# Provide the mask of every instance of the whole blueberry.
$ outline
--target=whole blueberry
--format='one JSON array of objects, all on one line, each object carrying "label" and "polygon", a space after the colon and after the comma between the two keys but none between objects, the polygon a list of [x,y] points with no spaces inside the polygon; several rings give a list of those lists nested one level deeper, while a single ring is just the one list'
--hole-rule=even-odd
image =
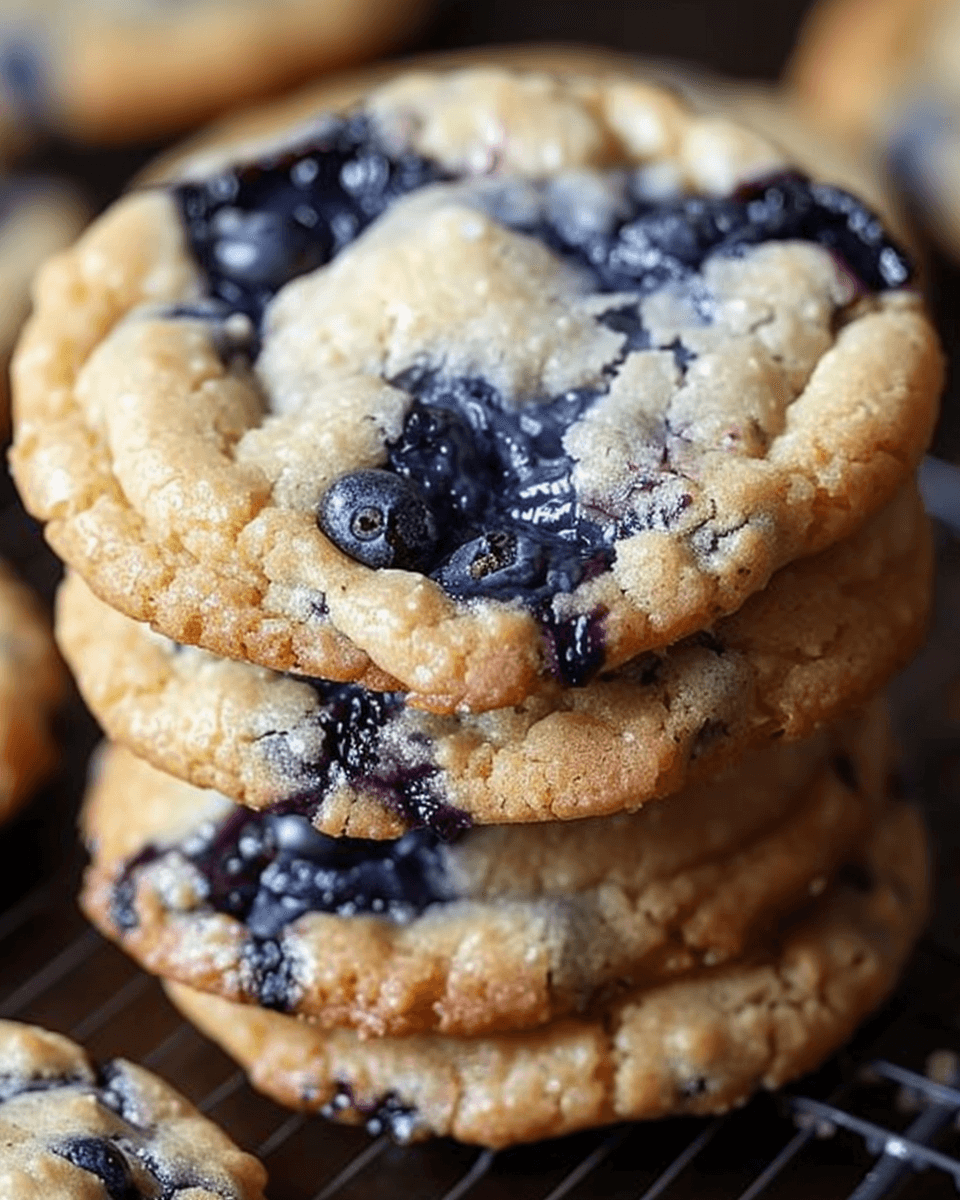
[{"label": "whole blueberry", "polygon": [[340,549],[361,563],[374,568],[393,567],[414,570],[426,570],[435,551],[438,535],[435,518],[416,485],[410,480],[385,470],[365,469],[343,476],[334,483],[323,496],[318,507],[317,519],[320,529]]},{"label": "whole blueberry", "polygon": [[482,595],[499,595],[505,598],[523,591],[540,581],[546,565],[546,547],[526,534],[505,530],[494,530],[486,533],[467,542],[452,553],[435,574],[435,578],[448,593],[459,598]]},{"label": "whole blueberry", "polygon": [[140,1194],[133,1180],[128,1162],[121,1151],[109,1141],[100,1137],[77,1138],[64,1145],[58,1152],[75,1166],[99,1178],[103,1183],[110,1200],[136,1200]]}]

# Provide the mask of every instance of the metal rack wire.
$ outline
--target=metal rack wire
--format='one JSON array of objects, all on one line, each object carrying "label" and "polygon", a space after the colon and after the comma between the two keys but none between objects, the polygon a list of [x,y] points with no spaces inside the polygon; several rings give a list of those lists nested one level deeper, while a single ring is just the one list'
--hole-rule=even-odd
[{"label": "metal rack wire", "polygon": [[169,1078],[243,1144],[263,1158],[270,1172],[272,1200],[347,1200],[401,1196],[415,1200],[589,1200],[681,1200],[688,1197],[746,1200],[817,1196],[870,1200],[897,1194],[905,1198],[953,1196],[960,1190],[960,1077],[931,1078],[922,1068],[932,1051],[960,1043],[960,956],[932,941],[925,942],[901,991],[842,1058],[781,1098],[761,1097],[739,1112],[711,1121],[682,1120],[619,1126],[496,1154],[443,1141],[403,1149],[380,1137],[283,1110],[250,1090],[241,1072],[172,1010],[158,985],[83,923],[63,885],[37,888],[0,917],[0,1016],[36,1021],[80,1039],[99,1058],[128,1055]]}]

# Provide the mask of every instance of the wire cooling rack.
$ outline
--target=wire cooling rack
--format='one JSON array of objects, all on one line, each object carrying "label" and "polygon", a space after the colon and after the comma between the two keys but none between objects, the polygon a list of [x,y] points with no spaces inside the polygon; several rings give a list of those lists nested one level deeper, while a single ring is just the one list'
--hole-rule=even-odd
[{"label": "wire cooling rack", "polygon": [[387,1139],[283,1110],[251,1091],[234,1065],[176,1014],[155,982],[87,926],[70,901],[73,880],[36,888],[0,917],[0,1016],[34,1021],[70,1034],[100,1059],[124,1054],[171,1080],[269,1167],[271,1200],[354,1200],[396,1196],[411,1200],[584,1200],[602,1197],[610,1200],[804,1198],[949,1197],[960,1191],[960,1075],[950,1046],[960,1046],[960,955],[926,940],[897,996],[838,1060],[780,1097],[760,1097],[735,1114],[709,1121],[681,1120],[625,1125],[495,1154],[443,1140],[403,1149]]}]

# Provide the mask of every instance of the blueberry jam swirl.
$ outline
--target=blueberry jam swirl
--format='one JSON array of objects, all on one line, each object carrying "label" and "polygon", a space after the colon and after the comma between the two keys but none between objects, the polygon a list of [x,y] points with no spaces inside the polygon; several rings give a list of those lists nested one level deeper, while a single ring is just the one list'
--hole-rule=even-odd
[{"label": "blueberry jam swirl", "polygon": [[307,145],[248,166],[226,172],[200,183],[186,183],[175,190],[194,254],[206,275],[212,295],[259,323],[266,304],[285,283],[330,261],[398,198],[446,176],[437,165],[415,155],[389,156],[379,144],[364,116],[330,121]]},{"label": "blueberry jam swirl", "polygon": [[390,728],[405,713],[404,698],[400,693],[374,693],[354,684],[338,684],[315,679],[302,679],[316,692],[319,704],[312,720],[312,733],[321,735],[309,739],[311,749],[307,753],[289,733],[281,732],[264,738],[263,752],[283,775],[298,781],[300,793],[294,804],[298,813],[312,816],[322,805],[326,796],[345,785],[373,796],[387,808],[399,814],[413,827],[427,827],[443,840],[452,840],[471,825],[468,815],[443,801],[439,771],[430,759],[430,745],[425,737]]},{"label": "blueberry jam swirl", "polygon": [[[612,514],[591,511],[576,494],[573,458],[564,450],[564,435],[608,388],[618,362],[599,386],[543,396],[505,396],[483,378],[448,378],[424,366],[389,381],[413,397],[399,437],[387,444],[383,467],[348,473],[334,482],[317,507],[319,528],[344,552],[370,567],[416,570],[432,578],[453,598],[518,601],[534,613],[544,631],[550,661],[565,684],[584,683],[603,663],[602,611],[561,621],[552,602],[611,566],[618,541],[648,527],[669,529],[690,502],[681,478],[673,479],[664,503]],[[536,239],[583,272],[594,292],[642,297],[668,285],[685,288],[695,303],[699,273],[710,255],[737,256],[765,242],[800,239],[829,248],[866,290],[901,287],[911,279],[911,265],[872,212],[846,191],[788,173],[743,188],[729,197],[682,196],[653,200],[625,169],[606,172],[606,200],[579,204],[562,180],[536,184],[506,181],[477,195],[493,220]],[[453,180],[438,164],[415,154],[390,154],[367,117],[332,119],[309,143],[282,155],[174,189],[190,240],[213,297],[259,324],[268,301],[287,282],[330,261],[396,200],[425,186]],[[622,355],[647,348],[671,350],[681,373],[696,355],[679,341],[658,347],[642,323],[638,304],[619,303],[596,320],[624,335]],[[660,492],[663,480],[638,475],[636,492]],[[704,297],[701,318],[711,322],[709,297]]]},{"label": "blueberry jam swirl", "polygon": [[[193,866],[204,880],[204,904],[244,923],[255,939],[274,939],[288,925],[309,911],[347,916],[367,913],[402,922],[411,919],[429,906],[451,898],[440,839],[429,830],[416,830],[390,842],[330,837],[314,830],[307,818],[294,813],[256,813],[241,809],[214,828],[204,830],[179,847],[175,852]],[[129,861],[115,884],[115,893],[135,894],[137,872],[163,855],[151,846]],[[122,929],[136,925],[135,912],[131,920],[117,922]],[[113,904],[114,919],[121,915],[119,904]]]}]

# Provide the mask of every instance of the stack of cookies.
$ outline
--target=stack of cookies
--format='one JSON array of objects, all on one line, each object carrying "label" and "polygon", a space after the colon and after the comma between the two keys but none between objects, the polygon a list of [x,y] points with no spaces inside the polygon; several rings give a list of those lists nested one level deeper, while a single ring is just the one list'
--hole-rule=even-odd
[{"label": "stack of cookies", "polygon": [[720,1111],[817,1064],[891,988],[925,917],[926,851],[918,817],[897,795],[880,689],[919,644],[929,597],[930,545],[912,476],[934,421],[942,364],[907,258],[876,215],[848,192],[795,171],[782,151],[722,113],[702,113],[605,58],[526,52],[491,63],[352,77],[222,128],[121,200],[39,278],[36,313],[17,354],[14,472],[26,501],[71,569],[59,599],[59,641],[89,703],[113,741],[97,767],[83,822],[92,857],[82,903],[97,925],[168,983],[172,1000],[243,1063],[258,1086],[283,1102],[413,1138],[436,1132],[495,1147],[628,1117]]}]

